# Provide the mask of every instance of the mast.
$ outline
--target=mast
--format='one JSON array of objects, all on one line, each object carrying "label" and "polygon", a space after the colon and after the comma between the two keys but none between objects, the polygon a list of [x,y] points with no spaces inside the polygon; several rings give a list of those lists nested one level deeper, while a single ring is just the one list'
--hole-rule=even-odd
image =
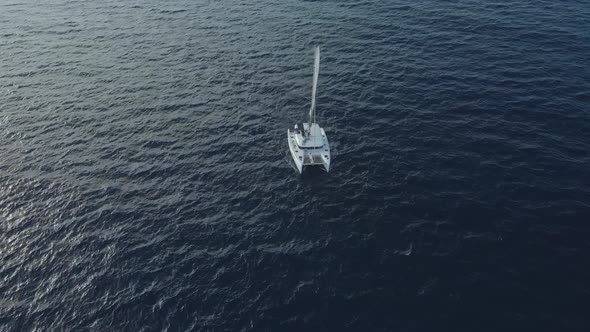
[{"label": "mast", "polygon": [[318,45],[315,49],[315,55],[314,72],[313,77],[312,94],[312,98],[310,110],[309,131],[311,133],[311,124],[316,122],[316,114],[315,110],[316,106],[316,93],[319,74],[320,58],[320,48]]}]

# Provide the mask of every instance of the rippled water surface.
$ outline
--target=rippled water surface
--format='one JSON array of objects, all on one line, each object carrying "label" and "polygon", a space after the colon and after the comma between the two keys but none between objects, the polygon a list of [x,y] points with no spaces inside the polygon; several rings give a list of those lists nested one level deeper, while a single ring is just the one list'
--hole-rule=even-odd
[{"label": "rippled water surface", "polygon": [[[162,1],[30,1],[0,0],[0,331],[36,330],[217,331],[570,331],[589,331],[590,277],[590,5],[585,1],[324,1],[184,0]],[[319,121],[328,133],[334,155],[330,174],[314,169],[299,176],[287,155],[286,129],[304,118],[309,107],[314,45],[322,45],[322,64],[318,92]]]}]

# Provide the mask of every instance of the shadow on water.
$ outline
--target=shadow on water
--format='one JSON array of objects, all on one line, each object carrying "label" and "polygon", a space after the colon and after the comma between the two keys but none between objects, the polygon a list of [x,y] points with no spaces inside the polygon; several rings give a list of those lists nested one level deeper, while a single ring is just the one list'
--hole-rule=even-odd
[{"label": "shadow on water", "polygon": [[301,180],[301,183],[305,186],[309,188],[317,188],[317,186],[325,186],[330,179],[330,173],[325,171],[324,167],[318,166],[308,166],[303,169],[303,173],[299,175]]}]

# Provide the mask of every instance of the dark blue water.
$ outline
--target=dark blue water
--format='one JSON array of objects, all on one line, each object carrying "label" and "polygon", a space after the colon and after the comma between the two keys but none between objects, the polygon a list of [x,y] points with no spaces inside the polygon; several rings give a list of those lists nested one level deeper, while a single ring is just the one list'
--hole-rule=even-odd
[{"label": "dark blue water", "polygon": [[[590,330],[590,8],[588,1],[298,1],[131,1],[0,1],[0,331],[92,330],[99,331],[586,331]],[[314,45],[322,45],[322,64],[318,92],[318,120],[328,133],[334,157],[330,174],[315,169],[299,176],[289,161],[285,130],[306,116],[310,100]]]}]

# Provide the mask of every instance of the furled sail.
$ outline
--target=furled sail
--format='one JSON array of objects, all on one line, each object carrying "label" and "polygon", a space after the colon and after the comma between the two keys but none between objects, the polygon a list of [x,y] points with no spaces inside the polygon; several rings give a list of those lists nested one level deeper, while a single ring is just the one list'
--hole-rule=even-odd
[{"label": "furled sail", "polygon": [[314,73],[313,77],[312,96],[310,112],[310,119],[309,123],[311,128],[311,123],[315,123],[315,115],[316,93],[319,74],[320,62],[320,48],[318,45],[315,49],[315,56]]}]

